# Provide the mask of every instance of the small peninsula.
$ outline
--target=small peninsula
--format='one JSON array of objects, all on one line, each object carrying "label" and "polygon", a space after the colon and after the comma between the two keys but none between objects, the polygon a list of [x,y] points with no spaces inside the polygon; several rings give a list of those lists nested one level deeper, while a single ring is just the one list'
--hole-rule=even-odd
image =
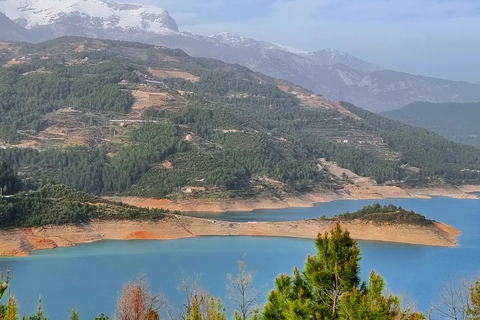
[{"label": "small peninsula", "polygon": [[231,222],[196,218],[184,216],[177,212],[171,213],[165,210],[139,208],[98,198],[61,185],[47,185],[31,193],[25,193],[2,199],[2,206],[10,208],[10,220],[3,221],[0,237],[0,256],[27,256],[35,250],[56,248],[104,240],[169,240],[202,236],[259,236],[312,238],[329,230],[338,222],[349,231],[354,239],[361,240],[383,241],[436,246],[455,246],[459,231],[447,225],[427,219],[422,215],[391,205],[383,207],[379,205],[368,206],[356,212],[340,214],[335,217],[283,222]]}]

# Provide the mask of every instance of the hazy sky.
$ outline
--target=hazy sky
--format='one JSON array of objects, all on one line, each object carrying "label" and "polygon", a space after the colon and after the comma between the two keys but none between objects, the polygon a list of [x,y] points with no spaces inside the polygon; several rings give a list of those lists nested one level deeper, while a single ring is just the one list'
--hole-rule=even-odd
[{"label": "hazy sky", "polygon": [[480,0],[474,0],[138,0],[122,2],[135,2],[153,4],[168,10],[183,31],[206,35],[227,31],[261,40],[283,44],[308,51],[331,47],[348,52],[364,60],[379,64],[386,68],[412,73],[457,80],[480,81]]}]

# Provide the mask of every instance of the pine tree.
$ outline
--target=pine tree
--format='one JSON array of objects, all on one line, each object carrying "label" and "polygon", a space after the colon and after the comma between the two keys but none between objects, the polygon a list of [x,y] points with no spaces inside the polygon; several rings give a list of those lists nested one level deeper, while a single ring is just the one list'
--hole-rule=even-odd
[{"label": "pine tree", "polygon": [[39,304],[37,309],[37,313],[34,315],[29,317],[28,320],[47,320],[47,319],[43,314],[42,304],[42,300],[40,296],[39,299]]},{"label": "pine tree", "polygon": [[402,310],[400,305],[401,301],[396,295],[383,296],[383,291],[385,287],[385,283],[381,276],[372,271],[370,276],[368,285],[363,286],[359,291],[356,287],[342,296],[338,314],[340,319],[351,320],[361,320],[365,319],[374,320],[402,319],[417,320],[424,319],[424,315],[417,313],[410,313],[409,310]]},{"label": "pine tree", "polygon": [[332,318],[336,317],[340,298],[343,293],[359,285],[360,281],[359,276],[359,269],[360,251],[355,240],[353,240],[347,230],[343,231],[338,222],[330,234],[320,235],[316,239],[317,256],[308,257],[305,265],[304,274],[305,279],[311,292],[312,299],[316,307],[315,314],[320,315],[321,318],[325,318],[330,314]]},{"label": "pine tree", "polygon": [[295,268],[292,276],[281,275],[275,279],[275,289],[269,293],[263,313],[263,319],[268,320],[312,319],[322,320],[331,319],[354,320],[383,320],[406,319],[417,320],[424,319],[423,314],[413,313],[400,307],[400,299],[394,295],[387,296],[383,295],[385,284],[383,279],[373,271],[368,284],[360,283],[359,272],[360,251],[355,240],[350,237],[348,231],[342,229],[338,222],[330,232],[323,235],[319,234],[316,241],[317,256],[308,256],[303,270]]},{"label": "pine tree", "polygon": [[2,320],[17,320],[18,318],[18,308],[16,300],[11,294],[8,299],[7,305]]},{"label": "pine tree", "polygon": [[478,280],[477,280],[475,284],[471,286],[470,291],[470,303],[468,307],[468,313],[470,317],[470,319],[475,320],[480,320],[480,279]]},{"label": "pine tree", "polygon": [[70,313],[69,316],[69,320],[79,320],[79,315],[78,311],[74,308],[73,308]]}]

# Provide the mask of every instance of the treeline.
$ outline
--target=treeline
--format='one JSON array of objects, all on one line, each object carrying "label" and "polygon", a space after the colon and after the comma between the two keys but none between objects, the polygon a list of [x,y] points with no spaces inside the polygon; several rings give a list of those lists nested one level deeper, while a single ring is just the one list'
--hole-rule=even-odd
[{"label": "treeline", "polygon": [[409,211],[391,204],[382,206],[378,203],[366,206],[354,212],[348,212],[339,214],[334,217],[343,220],[360,220],[371,221],[381,223],[409,224],[420,225],[432,225],[434,222],[422,215],[414,212],[413,210]]},{"label": "treeline", "polygon": [[70,188],[63,185],[47,184],[37,190],[24,193],[20,193],[13,196],[0,198],[0,229],[4,229],[20,227],[36,227],[48,225],[59,225],[83,223],[88,222],[92,219],[111,220],[154,220],[164,219],[166,211],[159,209],[149,209],[133,207],[123,204],[106,201],[96,197]]}]

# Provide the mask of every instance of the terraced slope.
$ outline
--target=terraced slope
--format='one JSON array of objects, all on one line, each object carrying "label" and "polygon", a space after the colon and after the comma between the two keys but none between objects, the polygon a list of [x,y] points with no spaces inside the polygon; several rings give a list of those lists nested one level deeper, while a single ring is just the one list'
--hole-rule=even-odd
[{"label": "terraced slope", "polygon": [[261,75],[238,65],[230,65],[216,60],[192,58],[181,51],[137,43],[66,37],[35,45],[8,43],[0,46],[0,136],[4,149],[0,151],[0,156],[16,169],[28,189],[52,180],[98,195],[118,195],[181,199],[186,198],[227,198],[278,197],[315,190],[342,189],[349,179],[332,174],[319,160],[324,158],[365,177],[369,177],[380,183],[404,186],[479,182],[480,150],[451,142],[435,134],[384,118],[349,104],[333,102],[295,85]]}]

